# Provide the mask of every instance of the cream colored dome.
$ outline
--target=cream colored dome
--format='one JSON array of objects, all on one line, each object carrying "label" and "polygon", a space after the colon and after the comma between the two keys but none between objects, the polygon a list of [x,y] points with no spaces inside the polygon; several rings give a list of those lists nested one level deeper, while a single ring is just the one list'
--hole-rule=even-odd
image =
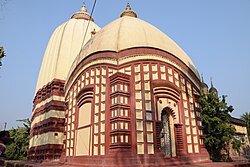
[{"label": "cream colored dome", "polygon": [[[70,20],[64,23],[57,28],[53,33],[49,41],[47,48],[45,52],[38,79],[36,88],[36,92],[45,85],[52,81],[54,79],[58,79],[65,80],[67,76],[72,63],[80,51],[82,46],[90,39],[92,35],[91,33],[93,30],[97,31],[100,29],[92,20],[93,20],[89,15],[86,10],[85,6],[83,6],[80,11],[74,14]],[[89,20],[91,20],[88,28],[87,33],[86,30]],[[86,33],[86,36],[83,45],[83,41],[85,34]]]},{"label": "cream colored dome", "polygon": [[125,15],[107,25],[98,32],[96,34],[82,49],[80,53],[74,62],[71,68],[71,72],[69,74],[73,71],[78,64],[82,60],[87,56],[94,53],[102,51],[113,51],[118,52],[126,49],[140,47],[148,47],[160,49],[168,52],[172,54],[178,58],[188,66],[196,75],[199,79],[199,75],[192,61],[186,53],[170,38],[158,29],[150,24],[142,20],[135,17],[127,16]]}]

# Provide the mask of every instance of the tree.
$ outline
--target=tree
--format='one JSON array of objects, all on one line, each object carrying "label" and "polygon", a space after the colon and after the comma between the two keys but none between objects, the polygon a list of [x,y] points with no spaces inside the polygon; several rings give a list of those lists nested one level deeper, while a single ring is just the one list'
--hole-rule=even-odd
[{"label": "tree", "polygon": [[244,139],[240,139],[236,137],[235,136],[232,140],[232,141],[231,145],[232,143],[232,148],[237,151],[237,152],[240,157],[240,153],[241,147],[244,143]]},{"label": "tree", "polygon": [[201,112],[202,120],[202,124],[204,127],[203,131],[205,135],[204,142],[205,145],[210,155],[210,158],[214,161],[221,161],[222,159],[222,154],[221,156],[222,151],[226,151],[226,152],[228,156],[227,158],[229,158],[229,147],[230,141],[233,137],[235,133],[235,128],[231,125],[230,120],[230,114],[233,110],[233,106],[227,106],[226,100],[226,96],[222,96],[222,99],[218,98],[217,94],[211,93],[206,94],[202,93],[201,96],[200,100]]},{"label": "tree", "polygon": [[18,120],[16,121],[21,122],[22,122],[24,127],[25,127],[28,133],[30,133],[31,123],[31,122],[27,117],[26,119]]},{"label": "tree", "polygon": [[245,112],[241,117],[241,119],[245,121],[247,126],[247,132],[248,138],[250,141],[250,113],[249,112]]},{"label": "tree", "polygon": [[6,154],[8,160],[26,160],[29,143],[29,140],[30,124],[31,126],[30,121],[29,119],[25,119],[23,120],[19,120],[17,121],[23,122],[24,127],[19,127],[15,129],[13,127],[10,131],[10,136],[11,140],[10,144],[7,145]]},{"label": "tree", "polygon": [[1,59],[5,56],[4,48],[2,47],[0,47],[0,68],[2,65]]}]

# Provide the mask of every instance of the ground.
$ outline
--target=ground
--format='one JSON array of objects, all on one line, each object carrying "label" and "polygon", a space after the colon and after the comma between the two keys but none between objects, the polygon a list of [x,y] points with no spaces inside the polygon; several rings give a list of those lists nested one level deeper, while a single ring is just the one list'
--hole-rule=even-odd
[{"label": "ground", "polygon": [[[184,165],[178,167],[250,167],[250,163],[240,162],[213,162],[211,163],[204,163],[200,164]],[[72,165],[60,165],[56,163],[48,163],[34,164],[30,164],[25,162],[17,161],[8,161],[7,163],[7,167],[50,167],[54,166],[67,167],[72,167]],[[75,167],[79,167],[81,166],[80,164]],[[135,166],[138,167],[143,167],[141,166]],[[149,167],[151,166],[146,166]]]}]

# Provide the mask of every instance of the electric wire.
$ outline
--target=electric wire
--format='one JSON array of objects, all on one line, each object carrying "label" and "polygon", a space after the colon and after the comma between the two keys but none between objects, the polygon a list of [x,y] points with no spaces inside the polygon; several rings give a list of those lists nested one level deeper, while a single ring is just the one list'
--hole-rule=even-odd
[{"label": "electric wire", "polygon": [[[83,41],[81,47],[82,48],[85,41],[86,36],[90,23],[90,22],[92,18],[93,12],[95,8],[96,2],[98,0],[94,0],[94,3],[92,7],[90,15],[90,20],[89,18],[88,22],[84,36]],[[82,142],[84,141],[81,135],[79,135],[79,139],[81,142],[81,146],[82,146],[89,151],[87,152],[90,153],[90,149],[89,149],[91,141],[91,135],[90,136],[89,143],[89,147],[85,144],[87,143]],[[91,133],[91,129],[90,129],[90,133]],[[91,128],[91,126],[89,127]],[[81,50],[80,51],[81,53]]]},{"label": "electric wire", "polygon": [[98,0],[94,0],[94,3],[92,7],[90,15],[90,20],[89,18],[88,22],[84,36],[81,48],[82,48],[85,41],[86,35],[89,27],[90,21],[91,21],[93,12],[95,8],[96,2]]}]

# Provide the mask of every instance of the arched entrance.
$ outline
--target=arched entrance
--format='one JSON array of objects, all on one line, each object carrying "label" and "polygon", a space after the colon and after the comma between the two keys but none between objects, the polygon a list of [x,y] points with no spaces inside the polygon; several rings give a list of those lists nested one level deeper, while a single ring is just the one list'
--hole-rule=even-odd
[{"label": "arched entrance", "polygon": [[171,114],[171,109],[167,107],[163,109],[161,113],[161,119],[162,125],[160,137],[161,137],[161,145],[160,149],[165,155],[165,156],[170,158],[171,157],[175,156],[175,149],[174,132],[174,125],[173,118]]}]

